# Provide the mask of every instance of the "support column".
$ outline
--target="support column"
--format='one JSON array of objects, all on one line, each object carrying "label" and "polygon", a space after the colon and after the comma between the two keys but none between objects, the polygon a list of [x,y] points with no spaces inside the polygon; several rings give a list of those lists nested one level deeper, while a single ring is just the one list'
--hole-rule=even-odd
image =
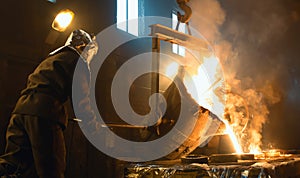
[{"label": "support column", "polygon": [[160,57],[160,41],[157,37],[153,37],[152,40],[152,53],[153,51],[152,58],[152,70],[157,72],[153,72],[151,76],[151,94],[160,92],[159,91],[159,73]]}]

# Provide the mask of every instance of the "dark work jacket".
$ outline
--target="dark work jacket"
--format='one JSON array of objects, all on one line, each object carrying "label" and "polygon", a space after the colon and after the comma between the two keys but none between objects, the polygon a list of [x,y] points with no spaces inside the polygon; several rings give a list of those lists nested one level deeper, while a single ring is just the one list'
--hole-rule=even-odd
[{"label": "dark work jacket", "polygon": [[70,98],[72,98],[72,87],[74,71],[78,62],[77,72],[76,85],[80,90],[76,90],[76,95],[83,101],[79,101],[73,105],[76,109],[81,107],[86,116],[91,119],[95,116],[90,106],[89,93],[90,72],[87,65],[77,52],[69,47],[64,47],[53,55],[50,56],[40,63],[33,73],[29,75],[27,82],[27,86],[21,93],[13,112],[15,114],[22,114],[38,116],[43,119],[51,119],[57,122],[65,128],[68,120],[64,109],[64,103]]}]

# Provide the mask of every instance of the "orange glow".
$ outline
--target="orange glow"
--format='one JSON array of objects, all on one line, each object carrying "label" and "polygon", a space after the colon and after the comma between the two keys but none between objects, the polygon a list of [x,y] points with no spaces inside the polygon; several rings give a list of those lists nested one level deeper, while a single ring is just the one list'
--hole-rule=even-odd
[{"label": "orange glow", "polygon": [[[211,76],[215,76],[218,72],[217,73],[218,63],[218,59],[214,56],[207,57],[209,58],[204,57],[203,63],[195,70],[191,69],[191,71],[195,71],[198,73],[194,74],[189,73],[190,77],[186,76],[185,75],[184,82],[184,83],[188,91],[198,104],[207,109],[212,110],[213,107],[219,105],[223,105],[221,102],[220,104],[218,100],[213,100],[213,98],[217,98],[216,97],[213,91],[214,89],[222,84],[219,79],[218,81],[214,78],[210,78]],[[221,111],[213,111],[217,116],[223,115],[223,111],[219,110]],[[189,71],[189,67],[187,70]],[[196,66],[191,66],[194,67]]]},{"label": "orange glow", "polygon": [[[226,127],[226,129],[223,134],[228,134],[231,140],[236,153],[240,154],[244,153],[242,146],[239,139],[235,133],[235,132],[239,132],[242,130],[235,130],[234,124],[238,123],[231,123],[234,125],[230,125],[229,121],[224,118],[224,110],[221,108],[225,108],[225,104],[221,101],[217,99],[212,99],[216,96],[215,89],[223,86],[222,79],[216,78],[218,71],[218,59],[214,56],[207,57],[209,58],[204,57],[203,63],[198,66],[185,66],[186,74],[183,81],[188,91],[196,102],[203,107],[208,109],[218,116],[222,121]],[[174,78],[178,71],[180,64],[175,62],[168,65],[165,72],[166,76],[171,77],[169,78]],[[257,145],[250,145],[250,153],[257,154],[261,154],[261,148]],[[197,71],[191,73],[189,71]],[[236,102],[231,104],[237,104]],[[213,76],[213,78],[209,77]]]},{"label": "orange glow", "polygon": [[242,147],[241,146],[233,130],[229,124],[227,120],[223,120],[224,123],[226,127],[226,133],[229,135],[233,145],[237,154],[238,152],[239,154],[243,153]]},{"label": "orange glow", "polygon": [[276,150],[277,149],[274,149],[270,150],[266,152],[265,153],[265,157],[276,157],[281,156],[280,151]]},{"label": "orange glow", "polygon": [[[222,83],[220,80],[212,81],[212,79],[209,79],[207,72],[204,66],[209,66],[210,70],[211,73],[213,71],[216,75],[217,71],[218,61],[215,56],[210,56],[209,58],[205,58],[202,65],[198,67],[197,74],[192,76],[190,80],[186,78],[184,80],[185,86],[186,84],[187,89],[192,96],[198,103],[200,105],[210,110],[212,109],[213,105],[220,105],[224,106],[225,105],[218,100],[216,100],[212,101],[212,100],[214,93],[213,91],[215,87],[222,85]],[[236,153],[243,153],[242,147],[241,147],[236,135],[235,134],[232,128],[229,124],[227,120],[222,119],[222,120],[226,126],[226,131],[225,131],[229,136],[233,144]],[[216,113],[219,117],[223,115],[223,111],[219,110],[221,111],[214,111],[220,113]],[[193,91],[191,86],[189,85],[194,84],[197,91]]]},{"label": "orange glow", "polygon": [[[184,78],[184,83],[188,91],[198,104],[212,111],[213,106],[218,104],[224,106],[220,101],[212,100],[214,94],[213,89],[223,84],[218,80],[214,81],[211,79],[209,79],[208,72],[205,66],[208,66],[210,71],[209,72],[217,73],[218,60],[215,56],[211,56],[208,58],[204,58],[202,65],[198,66],[196,74],[189,74],[189,68],[186,68],[188,74]],[[239,142],[232,128],[229,124],[227,120],[222,119],[227,128],[225,132],[229,135],[235,149],[236,153],[243,153],[242,147],[241,147]],[[175,76],[180,65],[174,62],[167,67],[165,72],[167,76],[171,78]],[[218,116],[222,116],[224,111],[215,111]]]},{"label": "orange glow", "polygon": [[261,154],[261,148],[260,150],[259,146],[255,145],[250,145],[250,146],[249,150],[250,149],[249,153],[256,154]]},{"label": "orange glow", "polygon": [[[214,56],[210,56],[209,58],[205,58],[202,65],[198,66],[196,74],[189,74],[189,68],[186,68],[187,72],[190,76],[186,75],[184,78],[184,83],[188,91],[198,104],[212,111],[213,106],[218,104],[224,106],[220,101],[214,100],[214,103],[212,100],[214,93],[213,91],[215,87],[222,85],[220,80],[213,81],[212,79],[209,79],[208,72],[205,66],[208,66],[210,71],[209,72],[217,73],[218,59]],[[222,119],[227,128],[225,132],[229,135],[235,149],[236,153],[243,153],[242,147],[241,147],[239,142],[232,128],[229,124],[227,120]],[[171,63],[166,69],[166,75],[169,77],[174,77],[179,68],[179,64],[175,63]],[[219,117],[223,115],[223,111],[214,111],[220,113],[216,113]]]},{"label": "orange glow", "polygon": [[66,10],[60,11],[55,18],[52,24],[52,28],[56,30],[61,32],[65,31],[67,27],[71,24],[72,20],[73,20],[74,14],[73,12],[67,9]]}]

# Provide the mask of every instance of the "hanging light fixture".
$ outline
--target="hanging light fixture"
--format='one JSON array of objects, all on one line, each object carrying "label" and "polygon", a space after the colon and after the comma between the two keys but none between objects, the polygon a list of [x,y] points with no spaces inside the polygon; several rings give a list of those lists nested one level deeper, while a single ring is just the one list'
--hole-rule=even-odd
[{"label": "hanging light fixture", "polygon": [[74,12],[70,11],[72,10],[66,9],[61,11],[56,15],[56,16],[52,24],[52,28],[57,31],[62,32],[66,30],[66,29],[71,23],[74,17]]}]

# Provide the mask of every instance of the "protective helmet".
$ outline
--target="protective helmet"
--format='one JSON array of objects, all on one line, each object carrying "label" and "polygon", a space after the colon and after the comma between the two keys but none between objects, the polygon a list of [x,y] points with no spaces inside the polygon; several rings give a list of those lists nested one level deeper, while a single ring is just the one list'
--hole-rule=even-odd
[{"label": "protective helmet", "polygon": [[66,42],[66,45],[70,45],[74,47],[77,46],[85,46],[90,43],[94,41],[93,40],[94,37],[86,32],[80,29],[76,29],[78,30],[74,30],[68,38]]},{"label": "protective helmet", "polygon": [[98,49],[98,45],[96,41],[96,37],[93,35],[91,35],[83,30],[79,29],[75,30],[69,35],[69,36],[64,46],[61,47],[50,53],[49,55],[51,55],[55,54],[61,50],[66,47],[68,47],[72,49],[78,53],[85,61],[90,62],[91,58],[97,53]]},{"label": "protective helmet", "polygon": [[97,44],[95,36],[88,33],[83,30],[79,29],[75,30],[74,30],[68,38],[65,44],[65,46],[69,46],[74,48],[85,60],[89,62],[93,56],[97,53],[98,49],[98,44]]}]

